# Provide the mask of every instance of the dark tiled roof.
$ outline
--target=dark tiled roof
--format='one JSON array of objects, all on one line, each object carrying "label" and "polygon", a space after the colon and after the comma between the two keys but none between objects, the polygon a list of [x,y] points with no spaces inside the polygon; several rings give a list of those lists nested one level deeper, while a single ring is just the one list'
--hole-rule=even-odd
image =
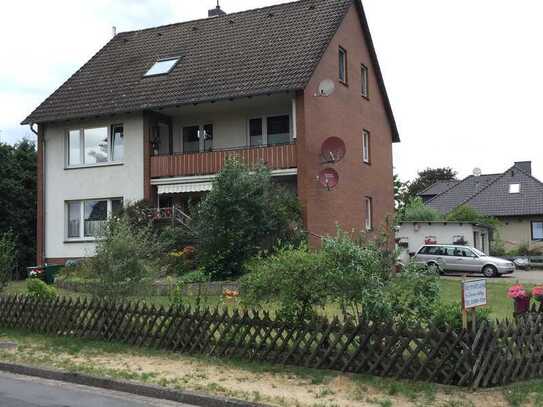
[{"label": "dark tiled roof", "polygon": [[[356,3],[362,22],[394,135],[395,142],[399,138],[362,5],[359,0],[303,0],[294,2],[222,16],[118,34],[78,71],[24,120],[23,124],[46,122],[144,110],[154,108],[304,89],[330,41],[337,30],[350,6]],[[158,59],[181,56],[180,61],[168,75],[143,78],[144,74]]]},{"label": "dark tiled roof", "polygon": [[[516,216],[543,215],[543,184],[534,177],[524,171],[525,168],[514,166],[502,174],[484,175],[480,177],[469,176],[454,187],[431,200],[426,204],[443,213],[447,213],[461,205],[468,205],[484,214],[491,216]],[[509,193],[510,184],[520,184],[520,194]]]},{"label": "dark tiled roof", "polygon": [[452,180],[450,181],[438,181],[423,191],[418,194],[420,196],[435,196],[440,194],[450,189],[459,183],[460,181],[456,180]]}]

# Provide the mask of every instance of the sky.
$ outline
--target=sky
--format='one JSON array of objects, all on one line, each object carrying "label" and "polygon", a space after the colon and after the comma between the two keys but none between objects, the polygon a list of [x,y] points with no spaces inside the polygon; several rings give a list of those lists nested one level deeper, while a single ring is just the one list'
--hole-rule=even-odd
[{"label": "sky", "polygon": [[[534,175],[543,180],[543,121],[540,116],[543,105],[540,100],[543,93],[543,54],[541,50],[543,2],[534,0],[365,0],[364,4],[402,142],[394,146],[394,170],[404,180],[412,179],[423,168],[448,166],[458,171],[460,177],[470,175],[476,166],[485,173],[503,172],[516,161],[533,161]],[[30,112],[101,48],[111,37],[114,24],[119,32],[206,17],[208,9],[215,6],[215,0],[19,0],[3,4],[0,22],[0,141],[14,143],[23,137],[34,138],[29,128],[18,125]],[[286,0],[221,0],[222,9],[229,12],[282,3]]]}]

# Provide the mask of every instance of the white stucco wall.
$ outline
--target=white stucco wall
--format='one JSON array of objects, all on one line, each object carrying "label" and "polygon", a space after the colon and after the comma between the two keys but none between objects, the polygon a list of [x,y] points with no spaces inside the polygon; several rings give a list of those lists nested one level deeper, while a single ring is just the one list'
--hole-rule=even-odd
[{"label": "white stucco wall", "polygon": [[213,148],[218,149],[242,147],[248,145],[248,123],[250,119],[263,117],[265,116],[290,115],[291,135],[293,126],[292,119],[292,96],[286,95],[274,96],[263,96],[245,100],[225,101],[212,104],[192,106],[185,106],[176,111],[165,111],[173,117],[173,144],[174,152],[179,153],[183,150],[182,142],[183,138],[182,133],[183,127],[190,126],[199,126],[209,124],[213,124]]},{"label": "white stucco wall", "polygon": [[[47,126],[45,135],[45,258],[75,258],[93,255],[95,247],[94,243],[65,243],[65,201],[72,200],[122,197],[125,203],[141,200],[144,196],[143,147],[143,119],[141,115],[133,115],[113,118],[109,120],[98,120],[75,122]],[[122,165],[93,167],[76,169],[65,169],[65,135],[68,129],[107,126],[120,123],[124,124],[124,159]]]},{"label": "white stucco wall", "polygon": [[396,233],[396,238],[403,242],[407,241],[409,245],[409,252],[414,253],[424,245],[426,237],[431,236],[435,237],[438,244],[453,244],[453,238],[456,236],[463,236],[468,245],[473,247],[476,246],[481,250],[481,240],[474,246],[474,232],[479,231],[479,241],[483,232],[486,235],[484,245],[484,250],[488,255],[489,247],[489,231],[485,228],[480,227],[470,224],[435,222],[437,223],[411,223],[402,223]]}]

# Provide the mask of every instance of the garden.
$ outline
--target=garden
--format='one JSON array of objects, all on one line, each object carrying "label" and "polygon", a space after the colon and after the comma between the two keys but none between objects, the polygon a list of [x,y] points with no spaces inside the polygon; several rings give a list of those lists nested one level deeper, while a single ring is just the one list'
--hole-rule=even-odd
[{"label": "garden", "polygon": [[[192,206],[190,227],[157,224],[149,213],[149,205],[144,202],[134,203],[110,219],[98,241],[95,256],[66,266],[57,276],[56,286],[44,283],[45,274],[38,269],[24,282],[10,283],[8,278],[1,279],[3,294],[0,298],[0,327],[62,337],[76,337],[180,353],[340,371],[476,387],[490,387],[538,377],[541,370],[535,354],[537,347],[533,339],[541,336],[540,309],[534,305],[543,299],[543,288],[489,283],[490,306],[477,310],[477,325],[462,329],[459,281],[441,279],[432,271],[410,263],[398,274],[395,270],[396,253],[391,247],[391,232],[385,229],[374,239],[338,229],[335,236],[324,237],[318,250],[309,247],[301,220],[301,209],[295,196],[274,182],[266,167],[249,168],[232,158],[214,182],[212,191],[200,202]],[[7,277],[17,249],[9,233],[0,239],[0,268]],[[494,374],[497,361],[511,367]],[[229,288],[217,291],[226,282]]]}]

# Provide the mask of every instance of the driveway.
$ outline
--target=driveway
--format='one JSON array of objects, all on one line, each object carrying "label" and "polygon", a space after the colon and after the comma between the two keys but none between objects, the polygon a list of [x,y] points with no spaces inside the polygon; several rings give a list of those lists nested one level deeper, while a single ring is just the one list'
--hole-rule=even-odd
[{"label": "driveway", "polygon": [[184,404],[141,397],[123,393],[53,381],[16,375],[0,372],[0,407],[145,407],[195,407]]},{"label": "driveway", "polygon": [[[536,284],[543,283],[543,270],[532,270],[528,271],[518,270],[511,274],[502,276],[488,279],[489,281],[504,282],[513,284],[518,281],[524,283],[532,284]],[[457,279],[462,278],[464,274],[451,273],[447,273],[444,278]],[[483,277],[482,274],[468,274],[467,276],[470,278],[477,277]]]}]

